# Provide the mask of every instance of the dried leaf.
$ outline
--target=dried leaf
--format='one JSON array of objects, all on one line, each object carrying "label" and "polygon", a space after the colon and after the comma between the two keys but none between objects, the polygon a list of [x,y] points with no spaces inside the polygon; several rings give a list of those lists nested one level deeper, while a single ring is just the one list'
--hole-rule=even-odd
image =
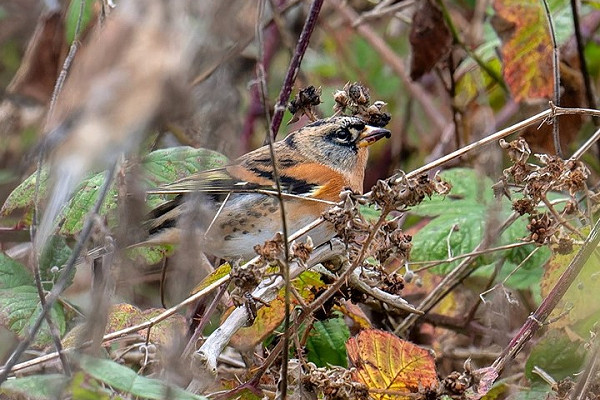
[{"label": "dried leaf", "polygon": [[450,52],[452,41],[451,33],[444,20],[441,10],[430,0],[421,2],[413,17],[413,22],[410,34],[410,39],[412,56],[411,61],[411,79],[416,80],[430,71],[438,62],[446,57]]}]

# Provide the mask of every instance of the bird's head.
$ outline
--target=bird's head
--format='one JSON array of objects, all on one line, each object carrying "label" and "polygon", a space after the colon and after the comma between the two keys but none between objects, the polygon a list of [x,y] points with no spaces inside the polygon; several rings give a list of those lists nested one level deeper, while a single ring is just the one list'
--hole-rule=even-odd
[{"label": "bird's head", "polygon": [[383,137],[389,138],[391,134],[390,130],[366,125],[362,119],[350,116],[340,116],[316,121],[291,134],[285,139],[289,146],[300,152],[306,157],[314,161],[331,167],[343,173],[350,173],[359,171],[364,172],[368,155],[368,147]]}]

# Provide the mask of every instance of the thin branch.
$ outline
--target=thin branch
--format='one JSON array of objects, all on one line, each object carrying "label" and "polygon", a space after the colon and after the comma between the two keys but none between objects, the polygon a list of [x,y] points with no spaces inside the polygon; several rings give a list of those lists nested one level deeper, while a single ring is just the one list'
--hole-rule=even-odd
[{"label": "thin branch", "polygon": [[80,7],[77,21],[75,29],[73,41],[70,47],[69,52],[64,62],[52,94],[46,121],[49,121],[53,114],[57,99],[61,92],[69,70],[80,44],[79,39],[83,17],[83,13],[85,6],[85,0],[80,0]]},{"label": "thin branch", "polygon": [[[554,86],[553,99],[555,106],[560,106],[560,72],[559,49],[557,44],[553,21],[547,0],[542,0],[546,15],[553,47],[553,64]],[[553,139],[556,153],[561,159],[563,156],[560,141],[558,118],[554,115],[553,120]]]},{"label": "thin branch", "polygon": [[[281,385],[280,390],[281,396],[284,400],[287,395],[287,375],[288,367],[289,339],[290,303],[290,289],[291,283],[290,279],[289,266],[290,254],[289,254],[288,231],[284,200],[282,196],[282,191],[277,162],[277,157],[275,153],[273,143],[276,132],[270,120],[270,116],[266,106],[266,80],[263,62],[263,53],[264,47],[261,23],[265,4],[265,0],[261,0],[259,3],[256,26],[256,35],[258,43],[259,53],[257,67],[257,74],[259,88],[258,92],[262,102],[267,123],[270,128],[266,138],[268,144],[271,161],[271,166],[273,170],[273,178],[275,182],[281,217],[282,232],[284,241],[284,259],[282,265],[283,270],[284,288],[284,300],[285,308],[283,345],[285,350],[283,356],[281,367]],[[293,77],[294,81],[298,67]],[[308,38],[305,43],[308,44]]]},{"label": "thin branch", "polygon": [[[417,308],[423,312],[428,312],[456,286],[475,270],[470,265],[477,259],[478,255],[474,255],[467,258],[462,262],[448,274],[444,278],[436,288],[427,295],[425,299],[421,301]],[[511,214],[507,220],[499,227],[488,234],[484,235],[483,240],[475,247],[474,252],[477,252],[488,247],[491,241],[500,237],[505,230],[520,216],[516,212]],[[406,334],[418,319],[420,315],[414,314],[410,314],[398,325],[394,332],[396,334]]]},{"label": "thin branch", "polygon": [[574,281],[582,269],[585,263],[589,258],[600,242],[600,220],[598,220],[581,248],[560,277],[555,285],[534,313],[530,315],[521,328],[501,354],[495,361],[492,366],[500,374],[508,363],[521,351],[523,347],[533,336],[540,328]]},{"label": "thin branch", "polygon": [[275,105],[273,117],[270,126],[270,130],[268,133],[272,135],[270,140],[274,140],[280,127],[287,104],[289,98],[303,57],[308,46],[310,38],[313,32],[324,0],[314,0],[310,8],[309,13],[300,36],[286,75],[279,97],[277,104]]},{"label": "thin branch", "polygon": [[[67,285],[68,279],[71,275],[75,267],[76,263],[85,243],[90,235],[95,222],[93,217],[88,217],[85,222],[79,238],[67,263],[56,283],[47,297],[40,313],[35,320],[24,339],[21,341],[13,352],[0,373],[0,384],[6,380],[12,368],[27,349],[35,338],[41,326],[42,322],[50,311],[56,301]],[[104,182],[98,193],[98,197],[90,215],[97,215],[112,183],[116,168],[116,164],[112,169],[107,170]]]},{"label": "thin branch", "polygon": [[600,366],[600,336],[596,334],[594,338],[591,351],[588,355],[584,369],[580,374],[576,385],[573,389],[571,395],[571,400],[585,400],[589,398],[588,396],[590,389],[590,385],[592,385],[596,379],[596,375]]},{"label": "thin branch", "polygon": [[[61,91],[69,69],[78,47],[78,43],[83,17],[83,13],[85,5],[85,0],[80,0],[80,6],[79,13],[75,30],[74,39],[67,56],[63,64],[61,72],[55,84],[46,118],[46,123],[49,121],[53,113],[58,96]],[[36,180],[33,199],[34,204],[32,222],[30,232],[32,242],[35,241],[36,232],[36,228],[39,223],[39,196],[41,173],[44,157],[44,146],[41,146],[39,150],[36,175]],[[62,353],[62,345],[58,328],[53,322],[49,313],[45,316],[56,351],[60,354],[60,358],[65,374],[70,376],[71,370],[67,359]],[[46,302],[45,296],[40,277],[39,255],[35,249],[32,253],[34,276],[36,286],[42,307],[44,307]],[[58,3],[52,2],[48,5],[51,10],[57,9]]]},{"label": "thin branch", "polygon": [[434,267],[438,265],[443,264],[449,263],[465,258],[472,256],[479,255],[487,254],[499,251],[508,250],[515,248],[522,247],[528,245],[536,243],[532,241],[528,241],[526,242],[521,242],[500,246],[490,248],[478,251],[475,251],[458,255],[447,259],[441,260],[421,261],[409,262],[409,266],[419,265],[422,264],[427,264],[422,267],[413,270],[414,274]]},{"label": "thin branch", "polygon": [[[407,174],[406,177],[414,177],[439,167],[444,164],[454,159],[462,156],[478,148],[508,136],[536,123],[541,122],[558,115],[585,115],[600,116],[600,110],[587,109],[583,108],[574,108],[552,107],[548,109],[488,136],[478,141],[468,145],[421,167]],[[397,178],[403,178],[399,174]]]},{"label": "thin branch", "polygon": [[202,333],[206,325],[209,321],[218,304],[221,300],[227,289],[227,285],[223,284],[219,292],[215,296],[209,305],[204,312],[201,319],[196,327],[194,333],[188,342],[182,354],[182,359],[186,360],[192,353],[195,349],[196,344]]},{"label": "thin branch", "polygon": [[[596,109],[597,107],[596,101],[588,70],[587,63],[585,57],[583,40],[581,30],[581,26],[579,14],[579,9],[580,5],[578,0],[570,0],[574,29],[580,67],[584,82],[585,91],[588,107]],[[593,120],[595,126],[600,125],[600,119],[596,117]]]},{"label": "thin branch", "polygon": [[383,1],[376,5],[372,10],[368,11],[362,13],[357,20],[353,24],[353,28],[360,25],[371,20],[376,19],[382,18],[390,14],[395,14],[400,11],[413,6],[418,2],[415,0],[405,0],[400,2],[393,4],[389,1]]},{"label": "thin branch", "polygon": [[592,147],[592,145],[600,139],[600,129],[599,129],[594,132],[594,133],[578,150],[574,152],[570,159],[572,160],[576,160],[580,158],[584,153]]}]

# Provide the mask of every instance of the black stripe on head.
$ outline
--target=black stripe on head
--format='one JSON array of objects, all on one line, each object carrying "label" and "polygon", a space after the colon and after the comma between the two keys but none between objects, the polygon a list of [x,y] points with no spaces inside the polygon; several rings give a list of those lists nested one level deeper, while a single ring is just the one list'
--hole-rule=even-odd
[{"label": "black stripe on head", "polygon": [[315,121],[305,126],[312,127],[317,127],[325,124],[330,122],[330,120],[328,119],[322,119]]},{"label": "black stripe on head", "polygon": [[295,142],[295,134],[290,134],[284,139],[286,143],[289,147],[290,149],[295,150],[297,149],[297,146]]}]

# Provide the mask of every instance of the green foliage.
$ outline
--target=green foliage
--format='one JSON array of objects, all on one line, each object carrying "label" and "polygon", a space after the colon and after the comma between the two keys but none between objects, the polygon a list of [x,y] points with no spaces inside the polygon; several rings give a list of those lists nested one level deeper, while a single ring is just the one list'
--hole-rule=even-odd
[{"label": "green foliage", "polygon": [[582,342],[572,339],[566,332],[555,330],[546,334],[534,347],[525,365],[525,374],[530,381],[544,382],[537,374],[532,372],[533,368],[537,366],[546,372],[556,380],[561,380],[569,376],[572,376],[579,371],[583,362],[586,352]]},{"label": "green foliage", "polygon": [[[72,249],[68,245],[64,238],[57,236],[53,236],[45,247],[40,259],[40,273],[42,281],[46,290],[51,290],[51,282],[54,282],[62,269],[68,261],[72,253]],[[74,270],[70,277],[68,277],[67,286],[71,283],[75,273]],[[54,267],[58,267],[58,271],[53,270]]]},{"label": "green foliage", "polygon": [[22,396],[25,398],[33,400],[49,400],[61,398],[64,388],[67,386],[69,378],[63,375],[57,374],[48,374],[44,375],[36,375],[16,378],[4,382],[0,388],[0,394],[9,396],[7,398],[17,398],[17,396]]},{"label": "green foliage", "polygon": [[[422,217],[435,217],[413,237],[413,248],[411,255],[412,261],[422,261],[443,260],[450,257],[471,252],[483,239],[488,224],[499,225],[511,214],[511,203],[505,198],[495,200],[491,187],[493,182],[488,178],[479,177],[474,170],[461,168],[445,171],[440,175],[453,186],[451,191],[446,197],[436,196],[425,200],[410,211]],[[503,279],[532,252],[537,248],[534,244],[494,253],[478,259],[475,266],[482,267],[476,274],[489,277],[493,271],[493,263],[501,257],[506,257],[506,261],[499,275],[499,279]],[[541,248],[508,279],[507,285],[516,288],[526,288],[538,283],[543,272],[542,266],[549,257],[549,249]],[[525,217],[521,217],[514,223],[495,241],[494,246],[503,245],[518,242],[527,235],[527,221]],[[458,265],[459,261],[443,264],[433,269],[436,273],[447,274]]]},{"label": "green foliage", "polygon": [[160,380],[147,378],[139,375],[132,370],[115,362],[105,359],[99,359],[84,355],[78,356],[81,369],[87,374],[93,378],[123,393],[147,399],[163,399],[166,397],[177,400],[201,400],[206,398],[204,397],[195,395],[176,387],[168,386]]},{"label": "green foliage", "polygon": [[[79,18],[80,12],[82,17],[80,24],[80,34],[84,31],[92,19],[93,13],[94,0],[71,0],[66,17],[66,29],[65,31],[67,43],[72,43],[75,38],[75,34]],[[84,10],[80,10],[82,6]]]},{"label": "green foliage", "polygon": [[[36,319],[41,311],[40,299],[32,277],[25,267],[0,252],[0,325],[16,334],[19,339],[23,339],[27,334],[32,324]],[[58,328],[61,335],[66,331],[66,323],[63,309],[60,304],[55,304],[50,312],[50,316]],[[51,336],[45,321],[33,344],[34,347],[41,348],[51,342]]]},{"label": "green foliage", "polygon": [[308,360],[314,363],[319,367],[323,367],[329,365],[336,365],[344,367],[348,367],[347,354],[345,344],[350,336],[349,330],[343,318],[339,316],[323,321],[316,321],[313,325],[306,346],[308,351],[307,356]]},{"label": "green foliage", "polygon": [[[178,180],[191,174],[191,173],[221,166],[227,162],[227,158],[221,154],[207,149],[196,149],[185,146],[154,151],[146,156],[142,161],[142,167],[145,172],[144,181],[148,187],[153,187]],[[63,222],[58,233],[64,235],[75,235],[82,229],[85,218],[97,200],[99,188],[103,185],[105,178],[104,173],[96,173],[83,180],[75,191],[73,196],[63,211]],[[34,204],[34,200],[37,172],[35,172],[10,193],[2,208],[0,214],[6,215],[18,209],[32,210]],[[117,191],[114,185],[109,191],[100,211],[101,215],[110,215],[117,207]],[[40,175],[39,198],[43,198],[48,194],[49,174],[48,168],[44,167]],[[148,196],[148,202],[149,206],[155,206],[164,201],[163,196]],[[114,216],[108,220],[114,223]]]}]

